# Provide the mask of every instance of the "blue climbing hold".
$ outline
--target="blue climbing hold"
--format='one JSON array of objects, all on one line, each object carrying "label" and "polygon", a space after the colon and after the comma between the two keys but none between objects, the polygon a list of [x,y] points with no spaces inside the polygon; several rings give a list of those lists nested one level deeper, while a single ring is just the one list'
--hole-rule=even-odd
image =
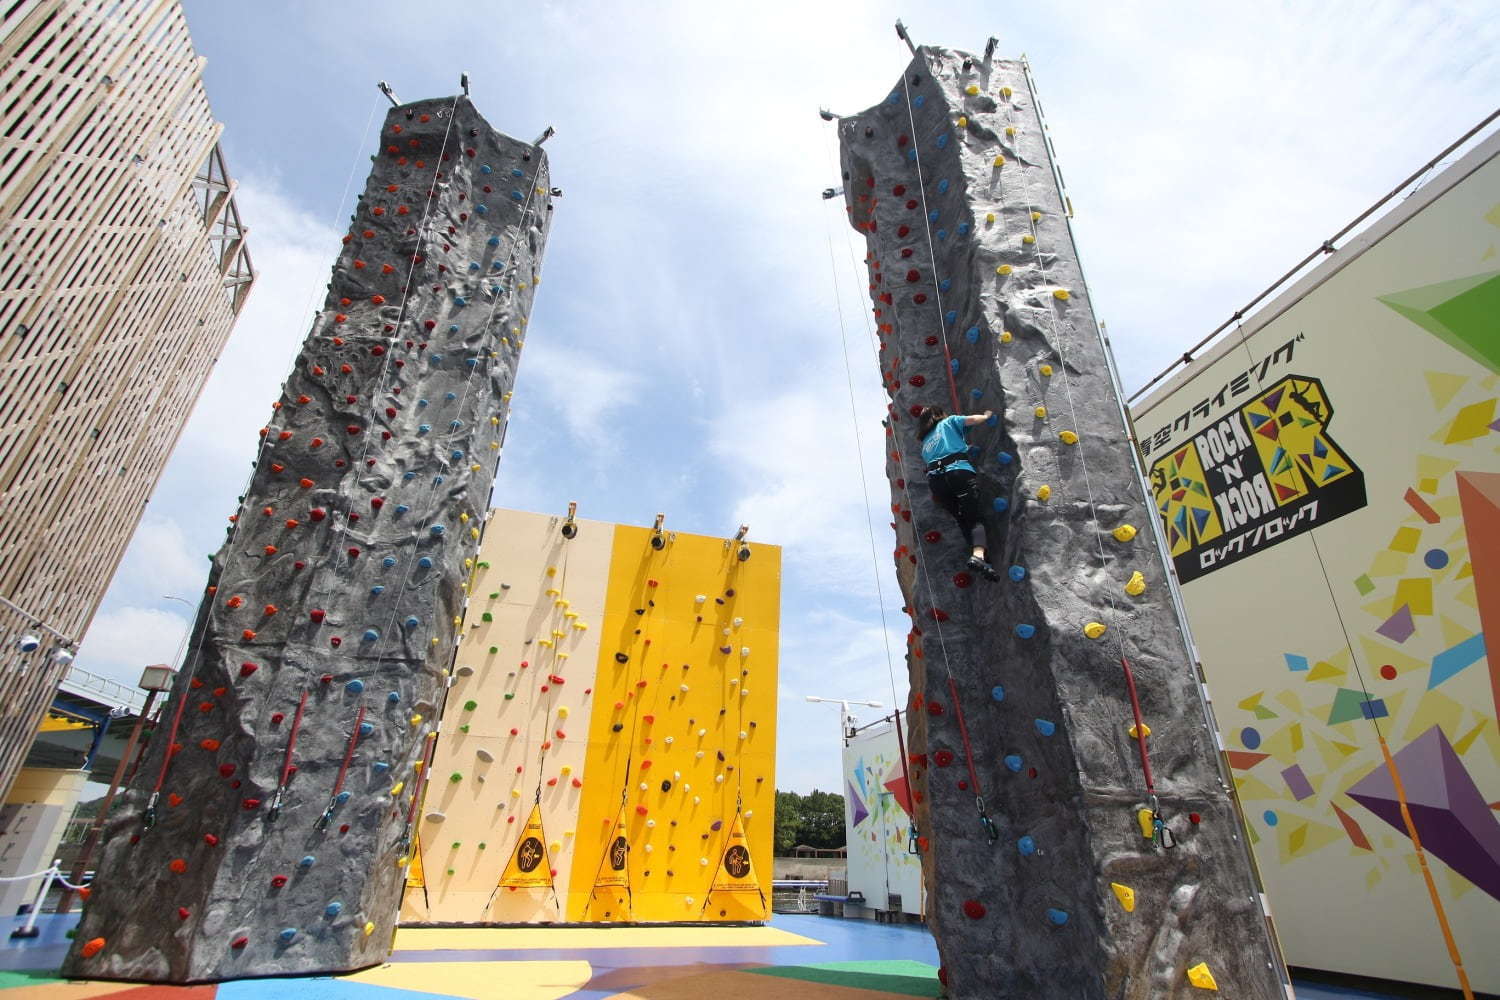
[{"label": "blue climbing hold", "polygon": [[956,310],[948,310],[943,317],[948,324],[951,324],[955,322],[958,314]]},{"label": "blue climbing hold", "polygon": [[395,509],[395,513],[398,515],[404,514],[410,511],[409,505],[403,504],[398,504]]},{"label": "blue climbing hold", "polygon": [[377,761],[373,763],[372,768],[377,774],[382,774],[389,770],[390,764],[385,761]]},{"label": "blue climbing hold", "polygon": [[965,333],[966,339],[971,343],[977,343],[980,333],[978,326],[971,326]]},{"label": "blue climbing hold", "polygon": [[387,702],[393,704],[398,703],[402,699],[398,691],[392,691],[387,694],[386,698]]},{"label": "blue climbing hold", "polygon": [[1003,686],[999,685],[995,685],[991,692],[993,700],[997,702],[1002,702],[1005,697],[1005,690]]},{"label": "blue climbing hold", "polygon": [[907,152],[907,158],[914,161],[917,159],[917,152],[915,148],[912,149]]},{"label": "blue climbing hold", "polygon": [[[464,454],[462,450],[456,449],[452,451],[450,456],[453,461],[458,461],[462,459]],[[441,532],[433,532],[436,534]]]},{"label": "blue climbing hold", "polygon": [[483,215],[487,213],[487,205],[478,202],[474,207],[477,214]]},{"label": "blue climbing hold", "polygon": [[992,502],[993,509],[998,512],[1002,512],[1008,509],[1009,504],[1008,499],[1001,497],[996,497]]},{"label": "blue climbing hold", "polygon": [[945,241],[948,234],[946,229],[940,229],[936,231],[936,238],[940,241]]},{"label": "blue climbing hold", "polygon": [[457,430],[462,426],[462,422],[456,419],[451,421],[450,422],[450,430]]},{"label": "blue climbing hold", "polygon": [[441,475],[436,475],[433,481],[435,485],[441,485],[445,478]]},{"label": "blue climbing hold", "polygon": [[429,405],[429,401],[425,398],[420,398],[418,401],[418,408],[424,408]]},{"label": "blue climbing hold", "polygon": [[997,455],[997,459],[1001,465],[1009,465],[1014,461],[1014,457],[1011,453],[1005,452],[999,452]]},{"label": "blue climbing hold", "polygon": [[1065,911],[1050,907],[1047,911],[1047,915],[1049,919],[1054,925],[1061,926],[1067,923],[1069,919],[1069,914]]},{"label": "blue climbing hold", "polygon": [[418,564],[419,568],[426,569],[432,568],[433,563],[430,557],[426,556],[419,557]]},{"label": "blue climbing hold", "polygon": [[971,398],[977,400],[981,398],[983,394],[983,390],[979,388],[970,389]]},{"label": "blue climbing hold", "polygon": [[329,903],[325,908],[324,915],[331,918],[338,916],[342,909],[342,903],[337,901]]},{"label": "blue climbing hold", "polygon": [[500,245],[500,240],[498,236],[492,236],[487,240],[487,244],[492,247],[496,247]]},{"label": "blue climbing hold", "polygon": [[384,592],[384,585],[374,585],[370,591],[371,595],[378,596]]},{"label": "blue climbing hold", "polygon": [[492,173],[492,168],[487,164],[485,165],[481,165],[480,170],[481,173],[487,175]]},{"label": "blue climbing hold", "polygon": [[279,936],[281,941],[286,942],[290,942],[296,935],[298,931],[294,928],[287,927],[280,931]]},{"label": "blue climbing hold", "polygon": [[372,723],[362,721],[359,728],[361,737],[372,735],[374,727]]},{"label": "blue climbing hold", "polygon": [[986,426],[994,426],[998,424],[999,418],[997,414],[991,413],[989,417],[986,420]]},{"label": "blue climbing hold", "polygon": [[416,473],[413,471],[408,471],[403,474],[403,480],[410,480],[415,478]]},{"label": "blue climbing hold", "polygon": [[893,91],[888,98],[888,103],[895,104],[900,103],[901,97],[898,92]]},{"label": "blue climbing hold", "polygon": [[1055,734],[1056,728],[1056,724],[1048,720],[1039,718],[1034,720],[1035,727],[1039,734],[1045,737],[1049,737]]},{"label": "blue climbing hold", "polygon": [[430,424],[423,424],[419,425],[419,434],[425,434],[431,431],[431,428]]},{"label": "blue climbing hold", "polygon": [[1015,625],[1015,634],[1022,639],[1028,639],[1034,636],[1036,631],[1035,626],[1025,623]]},{"label": "blue climbing hold", "polygon": [[522,193],[518,190],[514,190],[509,194],[512,200],[519,202],[524,200]]},{"label": "blue climbing hold", "polygon": [[466,298],[462,296],[455,296],[453,303],[456,306],[461,307],[467,304]]},{"label": "blue climbing hold", "polygon": [[429,360],[433,365],[440,364],[444,357],[440,354],[435,353],[430,355]]},{"label": "blue climbing hold", "polygon": [[1009,568],[1008,573],[1010,579],[1015,582],[1021,582],[1026,577],[1026,570],[1022,567],[1018,565],[1014,565]]},{"label": "blue climbing hold", "polygon": [[967,235],[970,229],[970,223],[964,222],[957,227],[957,233],[959,236],[963,236]]},{"label": "blue climbing hold", "polygon": [[474,358],[466,359],[466,365],[471,368],[476,367],[478,363],[478,359]]},{"label": "blue climbing hold", "polygon": [[346,691],[355,694],[361,693],[364,689],[364,682],[357,678],[349,681],[346,685]]},{"label": "blue climbing hold", "polygon": [[[497,260],[492,263],[492,270],[502,270],[504,266],[503,262]],[[493,289],[497,291],[499,289]]]},{"label": "blue climbing hold", "polygon": [[[959,360],[956,358],[952,358],[949,363],[951,372],[956,375],[959,370]],[[977,449],[977,446],[973,446]]]},{"label": "blue climbing hold", "polygon": [[416,628],[420,623],[419,619],[415,616],[408,616],[404,622],[405,627],[410,628]]},{"label": "blue climbing hold", "polygon": [[[335,797],[335,801],[340,804],[346,803],[351,796],[351,793],[347,791],[340,791]],[[369,724],[362,724],[362,727]]]},{"label": "blue climbing hold", "polygon": [[480,269],[480,265],[476,262],[471,261],[468,266],[469,271],[476,271]]},{"label": "blue climbing hold", "polygon": [[949,188],[949,181],[945,178],[938,181],[937,186],[936,185],[938,193],[946,193]]},{"label": "blue climbing hold", "polygon": [[363,639],[366,641],[376,641],[379,637],[379,631],[373,628],[369,628],[363,634]]},{"label": "blue climbing hold", "polygon": [[511,177],[519,178],[524,176],[523,172],[518,168],[513,168],[511,172]]},{"label": "blue climbing hold", "polygon": [[385,556],[382,561],[382,565],[387,568],[394,567],[397,561],[393,556]]},{"label": "blue climbing hold", "polygon": [[912,102],[915,107],[922,107],[925,102],[925,97],[920,95],[915,97]]},{"label": "blue climbing hold", "polygon": [[308,855],[303,857],[299,863],[300,867],[309,868],[313,866],[315,862],[315,857],[311,855]]},{"label": "blue climbing hold", "polygon": [[458,324],[450,324],[447,332],[455,334],[460,332],[460,328]]},{"label": "blue climbing hold", "polygon": [[928,217],[929,221],[934,223],[938,221],[940,214],[938,210],[934,209],[929,213]]},{"label": "blue climbing hold", "polygon": [[1024,856],[1030,856],[1036,853],[1037,848],[1034,839],[1030,836],[1022,836],[1017,842],[1017,847],[1020,853]]},{"label": "blue climbing hold", "polygon": [[456,393],[450,391],[445,394],[445,399],[451,401],[456,399],[457,397]]},{"label": "blue climbing hold", "polygon": [[1005,756],[1004,761],[1009,770],[1018,773],[1024,765],[1023,759],[1018,755],[1013,754]]},{"label": "blue climbing hold", "polygon": [[940,149],[944,149],[948,143],[949,135],[945,133],[937,137],[935,144],[936,148]]},{"label": "blue climbing hold", "polygon": [[950,290],[951,284],[951,279],[944,278],[939,285],[940,290],[945,292]]}]

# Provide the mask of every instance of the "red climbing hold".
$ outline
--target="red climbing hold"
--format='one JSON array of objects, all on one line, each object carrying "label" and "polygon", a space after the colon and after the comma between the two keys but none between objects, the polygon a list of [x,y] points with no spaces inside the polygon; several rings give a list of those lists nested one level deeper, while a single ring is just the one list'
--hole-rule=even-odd
[{"label": "red climbing hold", "polygon": [[315,485],[313,480],[306,478],[299,479],[299,487],[306,489],[310,488]]},{"label": "red climbing hold", "polygon": [[181,858],[176,858],[171,861],[168,866],[171,871],[179,874],[184,873],[187,869],[187,864],[185,860]]},{"label": "red climbing hold", "polygon": [[248,943],[248,937],[242,936],[233,940],[229,946],[233,949],[242,949],[246,947]]},{"label": "red climbing hold", "polygon": [[279,610],[276,605],[266,604],[263,609],[263,614],[268,617],[276,614]]},{"label": "red climbing hold", "polygon": [[935,530],[929,530],[923,534],[924,540],[929,543],[935,543],[941,540],[942,536],[940,532]]},{"label": "red climbing hold", "polygon": [[920,280],[920,272],[916,269],[910,269],[906,274],[906,280],[911,283],[916,282]]},{"label": "red climbing hold", "polygon": [[258,670],[258,665],[250,662],[245,662],[241,664],[239,673],[242,678],[250,676]]},{"label": "red climbing hold", "polygon": [[944,749],[934,752],[933,759],[937,766],[942,767],[950,766],[954,760],[954,755],[951,750]]},{"label": "red climbing hold", "polygon": [[200,747],[206,751],[211,752],[215,752],[220,748],[221,744],[219,740],[211,738],[207,738],[200,741]]},{"label": "red climbing hold", "polygon": [[252,641],[256,638],[256,633],[254,630],[246,629],[242,631],[242,640],[247,642]]},{"label": "red climbing hold", "polygon": [[643,805],[637,805],[636,810],[637,814],[643,816],[647,815],[648,811],[647,807]]},{"label": "red climbing hold", "polygon": [[350,547],[348,550],[348,554],[351,559],[356,558],[360,555],[360,549],[357,547]]},{"label": "red climbing hold", "polygon": [[977,920],[983,918],[987,912],[986,907],[981,903],[975,900],[968,900],[963,903],[963,912],[969,918]]},{"label": "red climbing hold", "polygon": [[1191,824],[1196,825],[1200,824],[1202,818],[1200,814],[1196,812],[1189,813],[1189,820]]},{"label": "red climbing hold", "polygon": [[970,587],[972,580],[971,576],[965,572],[960,572],[954,575],[953,579],[954,585],[960,589]]},{"label": "red climbing hold", "polygon": [[377,294],[371,297],[371,302],[377,306],[385,304],[385,299],[383,295]]},{"label": "red climbing hold", "polygon": [[209,846],[216,846],[219,842],[219,838],[215,835],[211,833],[206,833],[203,838],[205,843]]},{"label": "red climbing hold", "polygon": [[309,515],[312,521],[320,521],[324,519],[326,515],[326,510],[319,508],[312,508]]},{"label": "red climbing hold", "polygon": [[384,500],[380,497],[375,497],[371,499],[370,504],[372,508],[377,510],[383,507]]},{"label": "red climbing hold", "polygon": [[897,233],[898,237],[904,237],[910,234],[910,226],[902,225],[898,228]]},{"label": "red climbing hold", "polygon": [[904,147],[909,144],[910,140],[909,136],[902,134],[898,136],[898,147]]},{"label": "red climbing hold", "polygon": [[252,811],[258,808],[260,804],[260,800],[256,798],[244,798],[241,804],[243,809],[247,811]]},{"label": "red climbing hold", "polygon": [[927,710],[930,716],[940,716],[944,714],[945,709],[941,703],[934,701],[927,702]]},{"label": "red climbing hold", "polygon": [[170,793],[168,796],[168,803],[170,807],[174,807],[178,805],[183,801],[181,796],[175,793]]},{"label": "red climbing hold", "polygon": [[897,184],[892,189],[892,195],[898,197],[903,196],[906,190],[905,185]]},{"label": "red climbing hold", "polygon": [[233,775],[236,769],[236,765],[232,763],[224,763],[219,766],[218,770],[221,776],[227,778]]},{"label": "red climbing hold", "polygon": [[919,388],[925,385],[925,377],[919,374],[911,376],[908,380],[909,385]]}]

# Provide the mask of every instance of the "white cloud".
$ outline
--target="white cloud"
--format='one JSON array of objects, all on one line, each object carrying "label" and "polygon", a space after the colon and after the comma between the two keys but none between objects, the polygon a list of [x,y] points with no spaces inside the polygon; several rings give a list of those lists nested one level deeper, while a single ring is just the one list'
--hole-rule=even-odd
[{"label": "white cloud", "polygon": [[129,586],[137,601],[152,601],[161,596],[184,596],[191,599],[203,588],[207,570],[207,562],[204,555],[191,550],[181,524],[153,511],[144,517],[134,536],[116,576],[130,581]]},{"label": "white cloud", "polygon": [[574,439],[575,446],[587,445],[591,455],[615,443],[616,431],[610,420],[620,409],[633,401],[643,381],[640,374],[606,364],[586,351],[544,342],[534,343],[528,340],[517,378],[517,394],[538,393],[534,403],[548,410],[547,418],[560,421]]},{"label": "white cloud", "polygon": [[96,616],[81,646],[76,663],[81,668],[132,687],[137,683],[145,666],[160,663],[177,667],[190,624],[185,616],[158,609],[135,607],[121,607],[101,612]]}]

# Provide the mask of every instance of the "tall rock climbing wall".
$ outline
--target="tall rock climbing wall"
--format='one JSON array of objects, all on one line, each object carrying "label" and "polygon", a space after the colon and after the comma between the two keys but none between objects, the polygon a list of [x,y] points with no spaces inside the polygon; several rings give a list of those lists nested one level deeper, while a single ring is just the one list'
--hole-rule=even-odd
[{"label": "tall rock climbing wall", "polygon": [[769,918],[774,816],[780,549],[773,545],[577,519],[567,538],[562,517],[495,509],[487,528],[427,792],[423,799],[402,914],[404,923],[618,923],[760,921]]},{"label": "tall rock climbing wall", "polygon": [[[883,378],[890,396],[887,445],[900,579],[911,616],[909,778],[944,978],[953,997],[1165,998],[1205,994],[1215,986],[1231,997],[1282,997],[1284,972],[1243,838],[1238,809],[1221,771],[1216,734],[1173,600],[1107,352],[1088,302],[1048,141],[1024,64],[923,46],[885,101],[838,124],[850,222],[865,235]],[[915,409],[929,403],[972,413],[992,409],[997,418],[967,432],[989,517],[990,558],[1002,575],[998,584],[970,575],[957,525],[932,499],[916,434]],[[1149,738],[1144,742],[1159,802],[1153,807],[1122,660],[1131,666]]]},{"label": "tall rock climbing wall", "polygon": [[501,440],[552,209],[546,158],[539,148],[494,132],[464,96],[406,104],[388,112],[371,174],[333,273],[327,300],[271,413],[251,483],[211,569],[207,592],[164,718],[112,828],[66,969],[68,975],[181,982],[242,976],[348,970],[380,962],[389,952],[400,900],[413,797],[444,694]]}]

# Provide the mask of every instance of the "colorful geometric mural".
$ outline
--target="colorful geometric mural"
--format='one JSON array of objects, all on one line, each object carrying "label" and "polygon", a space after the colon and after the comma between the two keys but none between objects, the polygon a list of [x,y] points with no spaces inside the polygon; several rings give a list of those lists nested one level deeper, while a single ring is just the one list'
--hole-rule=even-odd
[{"label": "colorful geometric mural", "polygon": [[899,896],[903,913],[922,914],[923,896],[920,856],[910,852],[910,796],[900,759],[899,745],[895,730],[886,722],[864,730],[846,744],[843,757],[846,789],[846,823],[849,890],[861,892],[870,904],[882,909],[891,896]]}]

